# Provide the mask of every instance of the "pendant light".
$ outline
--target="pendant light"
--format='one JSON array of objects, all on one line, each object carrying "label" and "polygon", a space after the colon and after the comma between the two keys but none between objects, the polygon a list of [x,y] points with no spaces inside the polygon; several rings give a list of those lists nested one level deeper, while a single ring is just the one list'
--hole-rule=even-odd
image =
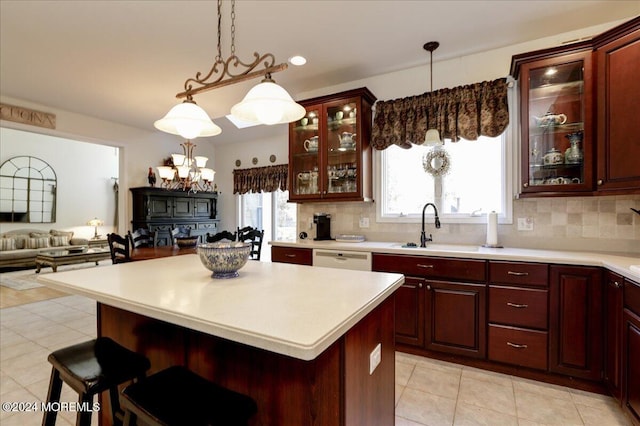
[{"label": "pendant light", "polygon": [[154,125],[156,128],[167,133],[179,135],[188,140],[199,137],[214,136],[218,135],[222,132],[221,128],[214,123],[203,109],[196,104],[190,96],[185,101],[180,104],[176,105],[161,119],[156,121]]},{"label": "pendant light", "polygon": [[[435,128],[431,128],[427,130],[425,136],[424,145],[429,146],[444,145],[440,137],[438,130]],[[431,41],[423,45],[424,49],[430,52],[430,94],[432,94],[433,78],[433,66],[432,59],[433,51],[439,47],[439,42],[435,41]]]},{"label": "pendant light", "polygon": [[[221,129],[213,123],[204,110],[195,104],[192,97],[196,94],[258,77],[264,76],[264,80],[248,92],[243,101],[235,105],[231,112],[235,117],[248,122],[270,125],[295,121],[303,117],[306,110],[294,101],[288,93],[271,79],[271,74],[288,68],[286,62],[276,65],[274,56],[270,53],[262,55],[254,52],[254,61],[250,63],[243,62],[235,55],[235,0],[231,0],[231,55],[226,60],[222,60],[221,44],[222,0],[217,0],[218,29],[217,36],[217,54],[213,65],[208,73],[197,72],[195,77],[187,79],[184,84],[184,91],[176,95],[177,98],[187,98],[184,102],[172,108],[164,118],[153,123],[157,129],[173,134],[178,134],[189,140],[204,136],[214,136],[221,133]],[[265,69],[258,69],[261,65]]]}]

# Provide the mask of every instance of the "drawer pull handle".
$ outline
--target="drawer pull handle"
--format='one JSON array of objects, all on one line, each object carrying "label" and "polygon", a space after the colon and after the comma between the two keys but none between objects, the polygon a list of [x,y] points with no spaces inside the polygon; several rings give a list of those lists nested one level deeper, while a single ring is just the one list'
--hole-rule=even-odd
[{"label": "drawer pull handle", "polygon": [[528,346],[525,344],[518,344],[510,342],[506,342],[507,345],[517,349],[526,349]]},{"label": "drawer pull handle", "polygon": [[434,267],[434,265],[417,264],[417,267],[427,269],[433,269]]},{"label": "drawer pull handle", "polygon": [[526,308],[529,306],[526,304],[517,304],[509,302],[506,302],[506,305],[515,308]]},{"label": "drawer pull handle", "polygon": [[523,272],[507,271],[508,275],[523,276],[528,276],[528,272]]},{"label": "drawer pull handle", "polygon": [[286,257],[290,258],[294,258],[297,256],[294,254],[285,254]]}]

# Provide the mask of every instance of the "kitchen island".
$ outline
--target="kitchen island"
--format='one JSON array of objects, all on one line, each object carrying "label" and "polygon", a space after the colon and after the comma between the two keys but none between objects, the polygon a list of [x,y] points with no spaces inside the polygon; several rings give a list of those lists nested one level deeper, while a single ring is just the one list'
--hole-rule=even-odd
[{"label": "kitchen island", "polygon": [[[394,423],[394,321],[393,292],[405,282],[401,274],[366,272],[249,261],[236,279],[214,280],[195,254],[167,258],[52,274],[38,280],[52,288],[93,299],[98,302],[98,335],[110,337],[127,347],[149,357],[154,372],[175,364],[183,365],[221,385],[250,396],[258,403],[258,413],[251,424],[268,425],[387,425]],[[380,345],[380,362],[370,374],[370,354]]]}]

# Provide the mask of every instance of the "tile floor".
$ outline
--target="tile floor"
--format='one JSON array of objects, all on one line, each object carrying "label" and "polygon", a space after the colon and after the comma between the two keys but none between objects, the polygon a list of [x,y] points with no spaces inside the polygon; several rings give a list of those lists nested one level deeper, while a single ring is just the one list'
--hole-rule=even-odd
[{"label": "tile floor", "polygon": [[[454,364],[401,353],[396,354],[396,426],[445,425],[518,425],[522,426],[545,425],[631,425],[612,398]],[[42,301],[24,303],[0,309],[0,401],[5,402],[45,401],[50,371],[46,357],[52,350],[82,341],[95,336],[95,302],[78,296],[65,296]],[[21,426],[40,425],[41,413],[15,413],[2,410],[0,414],[0,423],[4,426]],[[74,425],[74,412],[61,412],[58,421],[59,425]],[[77,395],[65,385],[61,401],[76,401]],[[93,424],[98,424],[94,415]]]}]

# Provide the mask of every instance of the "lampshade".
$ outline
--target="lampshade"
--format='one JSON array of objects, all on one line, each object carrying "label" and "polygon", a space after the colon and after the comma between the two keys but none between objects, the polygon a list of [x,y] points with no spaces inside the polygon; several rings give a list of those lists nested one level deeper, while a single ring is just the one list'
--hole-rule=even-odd
[{"label": "lampshade", "polygon": [[174,179],[175,174],[176,170],[174,168],[167,166],[158,166],[157,169],[161,179],[164,179],[170,181]]},{"label": "lampshade", "polygon": [[101,226],[105,223],[103,221],[97,218],[96,218],[89,220],[87,223],[87,225],[96,227],[97,226]]},{"label": "lampshade", "polygon": [[440,138],[440,137],[439,133],[437,129],[428,129],[426,133],[425,138],[424,145],[427,146],[433,146],[442,145],[443,143]]},{"label": "lampshade", "polygon": [[200,156],[195,156],[194,159],[196,163],[196,167],[201,168],[205,167],[208,160],[208,157]]},{"label": "lampshade", "polygon": [[252,88],[247,94],[242,101],[231,108],[231,114],[241,120],[251,122],[257,122],[263,124],[270,125],[293,122],[302,118],[306,112],[305,108],[295,102],[284,88],[275,83],[268,75],[262,82]]},{"label": "lampshade", "polygon": [[198,137],[219,135],[222,131],[220,127],[213,123],[205,111],[191,100],[186,100],[182,103],[174,106],[162,119],[155,121],[154,126],[160,130],[172,134],[179,135],[189,140]]},{"label": "lampshade", "polygon": [[211,182],[214,180],[215,171],[213,169],[207,168],[202,168],[201,171],[201,178],[206,181]]},{"label": "lampshade", "polygon": [[175,154],[171,154],[172,159],[173,163],[176,167],[179,166],[185,165],[185,162],[186,156],[182,154],[173,153]]}]

